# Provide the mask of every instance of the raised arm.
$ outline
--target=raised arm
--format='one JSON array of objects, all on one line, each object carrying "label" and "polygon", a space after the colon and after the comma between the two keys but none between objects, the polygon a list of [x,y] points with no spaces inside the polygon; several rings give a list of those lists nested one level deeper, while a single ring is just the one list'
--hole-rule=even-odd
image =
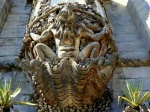
[{"label": "raised arm", "polygon": [[38,43],[41,42],[47,41],[48,40],[53,37],[53,33],[49,30],[51,29],[48,29],[44,31],[43,32],[41,35],[41,36],[37,34],[31,32],[30,34],[33,40]]},{"label": "raised arm", "polygon": [[90,32],[87,30],[86,31],[84,35],[84,37],[89,38],[95,41],[99,41],[104,35],[108,33],[107,28],[107,26],[104,26],[101,32],[94,34]]}]

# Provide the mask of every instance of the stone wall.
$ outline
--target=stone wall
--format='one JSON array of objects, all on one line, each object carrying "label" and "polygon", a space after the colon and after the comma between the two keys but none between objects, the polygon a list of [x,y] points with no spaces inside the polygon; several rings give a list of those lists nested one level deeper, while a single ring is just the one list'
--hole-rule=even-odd
[{"label": "stone wall", "polygon": [[[33,91],[32,85],[28,77],[21,71],[16,69],[17,64],[16,63],[15,58],[17,58],[19,54],[21,46],[22,46],[22,41],[23,39],[26,26],[27,23],[30,16],[31,9],[31,5],[27,5],[26,2],[26,0],[0,0],[0,81],[3,82],[6,80],[9,81],[10,77],[12,78],[12,86],[11,90],[14,91],[18,86],[19,82],[23,83],[22,84],[22,89],[18,96],[13,100],[18,101],[29,101],[30,95]],[[35,112],[34,107],[32,106],[26,106],[18,105],[14,105],[14,108],[18,110],[20,112]]]},{"label": "stone wall", "polygon": [[[0,80],[1,82],[5,82],[5,79],[8,83],[11,77],[12,79],[12,86],[11,90],[14,91],[18,86],[21,81],[22,87],[21,92],[19,94],[14,100],[17,101],[28,101],[30,100],[30,96],[29,95],[33,93],[33,89],[32,85],[30,81],[30,78],[21,71],[1,71],[0,74]],[[16,109],[20,112],[35,112],[34,107],[32,106],[25,106],[17,105],[13,105],[15,109]]]},{"label": "stone wall", "polygon": [[5,21],[6,21],[7,16],[11,5],[13,0],[0,0],[0,33],[1,31],[3,26]]},{"label": "stone wall", "polygon": [[[114,101],[110,109],[110,112],[121,112],[121,106],[117,104],[117,97],[122,94],[122,89],[121,91],[120,83],[125,83],[125,81],[126,79],[136,81],[143,81],[144,85],[143,86],[143,91],[147,91],[150,90],[149,82],[150,78],[150,67],[122,67],[124,68],[118,67],[116,70],[113,78],[109,84],[109,87],[113,89],[114,95]],[[136,27],[140,33],[142,39],[145,46],[149,51],[150,49],[150,33],[147,22],[149,20],[150,23],[150,15],[149,10],[147,10],[146,6],[148,2],[147,2],[143,0],[129,0],[128,5],[127,7],[129,11],[133,18],[132,18],[134,22],[136,25]],[[29,101],[29,94],[32,94],[33,90],[32,85],[28,77],[20,71],[1,71],[0,74],[0,80],[4,82],[5,78],[7,80],[9,80],[10,77],[12,77],[13,83],[12,90],[13,90],[17,87],[19,82],[21,81],[22,83],[22,90],[18,97],[16,97],[15,101]],[[0,31],[2,27],[7,16],[12,0],[0,0]],[[3,36],[3,40],[9,37],[10,35],[15,37],[18,36],[22,38],[24,34],[25,28],[21,28],[23,29],[10,30],[12,31],[6,32],[4,29],[0,36],[2,38]],[[20,106],[15,106],[19,111],[20,112],[35,112],[34,108],[31,106],[22,106],[18,105]],[[0,49],[1,53],[1,54],[5,54],[1,51],[5,51],[4,52],[13,47],[13,50],[10,50],[11,52],[7,52],[8,54],[8,56],[12,51],[14,54],[18,54],[18,52],[13,52],[14,49],[15,51],[18,47],[9,46],[5,50],[4,48]],[[16,45],[18,44],[16,42],[20,43],[19,44],[19,48],[21,45],[21,40],[19,37],[20,41],[16,41],[14,42],[16,43],[12,43],[13,41],[10,42],[11,44]],[[2,46],[5,42],[1,40],[0,42]],[[6,61],[2,58],[1,57],[0,62]],[[124,23],[121,21],[122,24],[127,24],[125,23]],[[7,57],[10,59],[12,56]],[[20,9],[18,10],[17,8],[17,11],[21,11]],[[116,24],[120,24],[118,22],[118,20]],[[5,40],[8,42],[11,40]],[[6,55],[3,57],[7,58]],[[27,16],[29,15],[25,14],[23,14]],[[148,19],[148,15],[149,13],[149,17]],[[15,16],[15,20],[17,20],[16,18]],[[24,17],[22,18],[26,18],[28,17]],[[17,0],[13,0],[15,1]]]},{"label": "stone wall", "polygon": [[135,24],[137,29],[139,32],[143,42],[147,51],[149,52],[150,50],[150,43],[149,45],[150,41],[150,1],[148,0],[129,0],[128,4],[127,5],[128,10],[131,15],[134,18],[132,18]]},{"label": "stone wall", "polygon": [[[149,9],[150,4],[150,0],[112,0],[110,3],[106,8],[108,15],[108,17],[112,26],[113,34],[116,45],[118,49],[118,53],[119,55],[123,52],[126,57],[126,59],[130,59],[131,60],[136,59],[141,56],[142,57],[144,56],[145,48],[147,53],[150,49],[150,7]],[[117,67],[115,71],[114,76],[109,84],[109,87],[113,89],[114,100],[110,108],[110,112],[122,112],[122,107],[123,109],[124,104],[120,105],[118,105],[118,96],[123,95],[123,93],[120,85],[121,83],[125,84],[126,79],[127,80],[135,82],[143,82],[143,93],[147,91],[150,91],[150,85],[149,87],[150,81],[149,83],[150,77],[150,65],[148,66],[141,66],[143,65],[136,67],[129,67],[131,66],[125,67]],[[128,51],[130,50],[131,55],[127,56],[128,52],[124,52],[125,50]],[[145,58],[140,58],[142,60],[147,59],[146,54]],[[138,47],[142,46],[143,51]],[[150,102],[145,102],[146,106]],[[135,49],[131,49],[133,48],[130,46],[134,46]],[[123,2],[125,3],[127,4],[123,4]],[[135,31],[132,30],[136,29],[135,30]],[[115,28],[118,27],[120,28]],[[137,54],[139,53],[140,55]]]},{"label": "stone wall", "polygon": [[[120,83],[125,84],[126,80],[137,83],[142,82],[143,82],[143,87],[142,89],[144,94],[146,91],[150,91],[149,81],[150,79],[150,67],[117,67],[115,71],[114,76],[109,85],[109,87],[113,89],[114,100],[112,104],[110,110],[111,108],[110,112],[121,112],[122,108],[125,105],[123,104],[118,105],[118,96],[123,95],[122,90],[120,85],[122,84]],[[144,104],[148,105],[148,102],[147,102]]]}]

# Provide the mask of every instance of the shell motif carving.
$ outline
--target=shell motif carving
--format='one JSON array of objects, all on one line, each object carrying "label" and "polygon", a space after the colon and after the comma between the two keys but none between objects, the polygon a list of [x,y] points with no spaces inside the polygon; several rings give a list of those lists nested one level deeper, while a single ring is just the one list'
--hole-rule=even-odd
[{"label": "shell motif carving", "polygon": [[35,90],[39,96],[45,100],[47,104],[52,106],[56,104],[62,108],[69,106],[82,106],[86,104],[92,105],[94,101],[102,96],[107,86],[107,84],[113,75],[113,71],[115,67],[116,60],[116,56],[115,54],[116,50],[114,44],[111,31],[108,24],[107,19],[102,17],[98,12],[89,5],[83,5],[76,3],[63,3],[53,7],[48,5],[41,5],[41,7],[36,18],[30,21],[27,27],[25,36],[23,41],[23,45],[20,54],[20,56],[17,60],[20,67],[25,71],[32,75],[34,84],[35,86]]}]

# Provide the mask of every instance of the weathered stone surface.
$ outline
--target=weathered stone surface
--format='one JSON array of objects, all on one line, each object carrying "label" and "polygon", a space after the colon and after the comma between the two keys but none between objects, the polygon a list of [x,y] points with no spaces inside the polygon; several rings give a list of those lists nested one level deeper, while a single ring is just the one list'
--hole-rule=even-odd
[{"label": "weathered stone surface", "polygon": [[23,38],[24,37],[24,33],[25,29],[15,29],[5,30],[3,29],[0,35],[0,38],[6,38],[7,40],[7,37],[12,37],[12,38],[16,37]]},{"label": "weathered stone surface", "polygon": [[13,80],[16,82],[20,82],[18,81],[25,82],[29,82],[30,80],[29,79],[29,75],[28,77],[25,73],[24,75],[24,72],[20,71],[13,71],[14,76],[13,74],[14,78]]},{"label": "weathered stone surface", "polygon": [[14,105],[14,109],[18,110],[20,112],[36,112],[34,107],[32,106],[19,105]]},{"label": "weathered stone surface", "polygon": [[0,45],[3,46],[12,46],[16,45],[17,46],[21,46],[22,44],[21,45],[22,41],[22,38],[11,38],[9,37],[7,38],[3,39],[5,38],[0,38]]},{"label": "weathered stone surface", "polygon": [[8,13],[6,9],[5,10],[4,5],[1,10],[0,16],[3,22],[4,21],[5,21]]},{"label": "weathered stone surface", "polygon": [[138,38],[138,34],[123,34],[125,35],[121,34],[123,35],[114,35],[114,38],[116,43],[127,42],[139,42],[140,40],[140,44],[142,44],[141,41],[141,40],[142,39]]},{"label": "weathered stone surface", "polygon": [[0,19],[1,17],[0,24],[0,32],[2,28],[6,19],[7,15],[7,14],[2,7],[0,14]]},{"label": "weathered stone surface", "polygon": [[15,60],[18,56],[18,54],[15,55],[17,56],[9,56],[11,55],[4,56],[0,56],[0,63],[6,64],[9,63],[16,63],[16,60]]},{"label": "weathered stone surface", "polygon": [[1,17],[0,24],[0,33],[2,29],[2,28],[7,16],[8,12],[10,8],[10,6],[12,2],[12,0],[1,0],[0,3],[0,19]]},{"label": "weathered stone surface", "polygon": [[[124,93],[121,91],[113,91],[114,97],[113,95],[114,100],[113,98],[113,103],[118,103],[118,96],[120,96]],[[121,105],[117,105],[119,106]],[[119,85],[120,85],[120,84],[119,83]],[[119,108],[120,107],[118,107],[118,108]]]},{"label": "weathered stone surface", "polygon": [[1,54],[0,53],[1,58],[3,56],[18,56],[19,54],[19,53],[21,46],[1,46],[0,48]]},{"label": "weathered stone surface", "polygon": [[[147,4],[148,6],[147,2],[143,1],[142,0],[140,4],[137,5],[139,6],[135,6],[136,9],[139,14],[140,18],[141,16],[143,20],[147,15],[149,11],[147,10],[149,9],[146,9]],[[141,0],[136,0],[139,1]]]},{"label": "weathered stone surface", "polygon": [[[128,52],[136,52],[136,51],[140,52],[144,51],[145,49],[139,40],[139,42],[135,41],[131,41],[133,42],[121,42],[116,44],[118,47],[118,49],[121,53],[122,51],[125,52],[127,51]],[[145,52],[146,52],[147,51],[145,51]]]},{"label": "weathered stone surface", "polygon": [[25,29],[26,27],[26,25],[27,21],[21,22],[22,21],[18,22],[7,22],[9,21],[5,22],[4,27],[3,25],[3,30],[7,30],[16,29]]},{"label": "weathered stone surface", "polygon": [[139,0],[135,1],[129,0],[127,7],[131,15],[132,16],[134,17],[133,20],[136,26],[138,31],[140,32],[140,36],[142,40],[147,51],[147,53],[150,49],[150,43],[149,45],[150,41],[150,23],[147,21],[150,21],[149,14],[150,16],[149,4],[150,4],[149,2],[144,0],[145,1]]},{"label": "weathered stone surface", "polygon": [[[26,1],[24,0],[20,0],[18,1],[14,0],[13,2],[13,6],[8,16],[7,20],[4,25],[3,28],[3,29],[0,34],[0,52],[1,50],[0,59],[0,63],[6,64],[7,63],[16,63],[15,59],[19,54],[19,52],[18,52],[22,44],[22,39],[23,39],[26,26],[27,22],[28,22],[29,14],[31,10],[31,7],[29,6],[25,7],[26,3]],[[3,13],[0,13],[0,14],[3,18],[7,13],[3,11]],[[20,2],[21,6],[18,5]],[[9,4],[4,5],[6,6]],[[16,5],[14,4],[18,4]],[[22,5],[24,4],[24,6]]]},{"label": "weathered stone surface", "polygon": [[26,4],[26,0],[14,0],[13,3],[14,4]]},{"label": "weathered stone surface", "polygon": [[29,95],[23,94],[19,94],[18,96],[13,99],[16,101],[24,101],[29,102],[29,98],[30,100]]},{"label": "weathered stone surface", "polygon": [[113,80],[114,79],[124,79],[125,77],[124,73],[122,69],[122,67],[117,67],[114,72]]},{"label": "weathered stone surface", "polygon": [[127,26],[134,25],[131,18],[117,18],[119,19],[116,18],[111,20],[112,22],[110,23],[114,26],[118,26],[122,25]]},{"label": "weathered stone surface", "polygon": [[148,54],[144,51],[139,51],[141,52],[137,51],[125,52],[121,51],[123,52],[119,52],[119,55],[120,59],[134,59],[132,60],[137,59],[146,60],[148,56]]},{"label": "weathered stone surface", "polygon": [[31,10],[31,7],[29,6],[30,7],[26,6],[28,7],[23,6],[21,7],[12,7],[11,9],[11,13],[14,14],[30,14]]},{"label": "weathered stone surface", "polygon": [[[34,91],[32,90],[31,92],[31,85],[28,81],[27,83],[28,80],[23,73],[24,72],[18,71],[2,71],[4,72],[0,72],[0,81],[5,82],[5,80],[9,82],[10,78],[12,78],[12,91],[16,89],[18,86],[19,82],[23,83],[22,84],[22,89],[18,96],[15,97],[14,101],[29,101],[29,95]],[[29,106],[13,105],[15,109],[16,109],[20,112],[35,112],[34,107],[30,106]]]},{"label": "weathered stone surface", "polygon": [[[30,84],[27,82],[22,82],[21,85],[22,83],[22,88],[20,94],[28,94],[28,95],[33,93],[34,92],[29,89]],[[13,91],[17,88],[15,87],[19,87],[18,86],[20,82],[21,81],[17,82],[13,82],[12,85],[12,91]]]},{"label": "weathered stone surface", "polygon": [[109,15],[110,21],[113,26],[118,26],[123,25],[128,26],[129,25],[133,25],[132,19],[131,16],[129,16],[127,8],[126,10],[118,11],[119,10],[115,11],[114,11],[107,9],[108,12],[107,12]]},{"label": "weathered stone surface", "polygon": [[[30,83],[26,75],[21,71],[8,71],[10,72],[4,71],[4,72],[0,72],[0,80],[3,82],[5,82],[5,80],[9,82],[10,78],[12,78],[12,88],[11,88],[13,92],[16,88],[17,88],[20,82],[21,82],[22,86],[21,93],[20,91],[18,98],[17,96],[15,100],[24,101],[29,101],[29,94],[32,94],[33,92],[33,88],[31,82]],[[23,96],[25,97],[20,97]]]},{"label": "weathered stone surface", "polygon": [[[40,104],[40,102],[52,106],[56,105],[61,108],[64,109],[69,106],[82,107],[86,104],[89,105],[93,105],[97,98],[101,98],[107,84],[112,75],[113,70],[115,66],[116,60],[116,55],[111,54],[116,50],[114,45],[109,26],[107,26],[107,22],[103,21],[100,16],[96,15],[96,11],[88,6],[76,3],[77,4],[71,3],[64,3],[54,7],[54,11],[47,11],[52,9],[48,4],[43,6],[38,13],[44,16],[40,17],[40,15],[35,15],[40,18],[29,22],[29,26],[25,35],[20,55],[18,59],[18,63],[23,70],[28,72],[32,70],[32,75],[34,76],[35,88],[35,94],[40,97],[34,101],[38,102],[40,108],[46,107],[47,110],[49,107]],[[39,101],[43,97],[46,101]],[[28,60],[31,62],[26,64]],[[103,13],[105,13],[102,8]],[[35,44],[35,46],[32,45]]]},{"label": "weathered stone surface", "polygon": [[13,21],[23,22],[27,22],[29,18],[29,15],[27,14],[9,14],[7,18],[7,21],[12,22],[12,21],[15,22]]},{"label": "weathered stone surface", "polygon": [[[14,2],[13,8],[9,14],[8,17],[6,24],[5,24],[3,29],[0,34],[0,63],[4,64],[5,65],[13,63],[16,64],[15,58],[17,58],[19,54],[19,51],[22,43],[23,35],[24,37],[25,26],[28,20],[31,7],[25,7],[26,3],[26,0],[13,0],[13,4]],[[29,94],[33,93],[32,85],[29,83],[30,81],[28,77],[21,72],[19,71],[2,71],[4,72],[0,72],[0,79],[3,83],[6,79],[8,82],[11,76],[13,84],[12,90],[16,89],[20,80],[22,83],[22,89],[21,93],[17,96],[15,100],[20,101],[29,101]],[[1,29],[7,16],[9,7],[11,0],[0,0],[0,27]],[[19,111],[20,112],[35,112],[34,108],[31,106],[22,106],[18,105],[13,107]],[[5,30],[5,28],[8,29],[10,30]],[[20,3],[21,5],[18,4]],[[23,7],[20,7],[21,6]],[[21,28],[23,29],[20,29]]]},{"label": "weathered stone surface", "polygon": [[14,82],[25,81],[26,81],[27,78],[25,76],[22,71],[2,71],[4,72],[0,72],[0,79],[3,83],[5,80],[9,81],[10,77],[11,77]]},{"label": "weathered stone surface", "polygon": [[[145,92],[150,90],[149,82],[150,78],[150,74],[149,76],[150,71],[150,67],[118,67],[120,68],[116,68],[114,74],[114,76],[111,82],[111,84],[110,84],[113,89],[114,93],[113,91],[114,95],[113,93],[114,97],[114,101],[111,106],[110,109],[112,110],[109,112],[116,112],[117,110],[122,108],[122,105],[117,105],[118,96],[121,95],[123,95],[122,90],[120,84],[123,83],[124,85],[126,80],[131,81],[136,83],[143,82],[143,86],[142,90],[143,90],[142,94],[145,93]],[[147,104],[149,103],[145,102],[146,105],[149,105]]]},{"label": "weathered stone surface", "polygon": [[138,33],[135,27],[136,26],[130,25],[128,26],[113,26],[114,30],[113,34],[114,32],[114,35],[120,35],[129,34]]},{"label": "weathered stone surface", "polygon": [[[117,35],[115,39],[116,42],[117,40],[116,46],[118,47],[119,53],[120,58],[129,59],[147,59],[148,55],[148,54],[145,49],[139,38],[135,37],[135,35],[131,34],[130,35],[128,38],[129,33],[128,35],[120,36],[122,35]],[[133,37],[130,36],[132,35]],[[124,37],[126,38],[123,38]]]},{"label": "weathered stone surface", "polygon": [[128,78],[150,78],[150,67],[124,67],[122,68],[124,73],[127,79]]},{"label": "weathered stone surface", "polygon": [[111,2],[110,5],[107,6],[108,9],[111,9],[111,11],[122,11],[126,10],[123,5],[122,5],[118,3],[113,0],[115,2]]},{"label": "weathered stone surface", "polygon": [[3,21],[1,17],[0,19],[0,29],[2,29],[3,25]]},{"label": "weathered stone surface", "polygon": [[114,92],[121,92],[122,91],[121,87],[121,83],[124,84],[125,84],[125,82],[126,78],[122,79],[112,79],[112,88]]},{"label": "weathered stone surface", "polygon": [[[138,20],[140,18],[136,17],[132,18],[129,14],[128,9],[118,1],[113,0],[113,2],[112,3],[108,5],[107,9],[108,13],[108,16],[112,25],[114,35],[114,39],[116,43],[116,45],[118,49],[120,59],[139,59],[143,60],[147,59],[148,55],[148,53],[145,48],[145,44],[144,46],[141,37],[139,35],[142,31],[142,30],[138,32],[138,31],[132,20],[132,19],[136,19]],[[142,28],[144,27],[140,25],[137,27]],[[127,4],[127,0],[123,1],[119,1],[122,2],[126,2]],[[136,3],[136,4],[140,4],[137,0]],[[139,9],[143,7],[143,5],[139,7]]]},{"label": "weathered stone surface", "polygon": [[[117,96],[121,94],[120,90],[122,90],[119,88],[120,82],[124,82],[123,80],[128,79],[139,80],[144,82],[144,90],[150,90],[149,86],[150,68],[148,67],[141,67],[133,68],[129,67],[127,68],[123,68],[123,70],[120,68],[117,69],[119,70],[116,70],[114,77],[115,80],[109,85],[116,89],[116,91],[114,91],[114,102],[111,107],[110,110],[110,112],[121,112],[121,106],[117,104]],[[24,35],[24,29],[17,29],[11,30],[13,29],[9,30],[3,30],[1,34],[0,35],[0,44],[3,45],[11,45],[13,44],[21,46],[21,39]],[[109,11],[112,24],[113,25],[118,26],[120,25],[127,26],[131,25],[132,21],[128,22],[131,18],[129,15],[127,10],[120,7],[120,6],[112,9],[114,9],[114,11]],[[114,38],[117,43],[126,42],[140,41],[139,37],[137,35],[139,34],[131,33],[130,31],[130,34],[124,33],[126,34],[118,34],[117,32]],[[9,76],[16,77],[12,80],[19,82],[19,81],[23,81],[23,82],[27,80],[25,76],[25,79],[23,73],[18,73],[18,74],[14,72],[14,74],[7,72],[8,73],[1,72],[0,74],[0,78],[3,82],[5,78],[9,80]],[[124,58],[135,59],[139,57],[140,54],[142,58],[143,57],[143,53],[145,57],[147,53],[143,52],[121,52],[120,56]],[[34,108],[29,106],[21,106],[15,106],[15,108],[19,110],[19,112],[35,112]],[[26,17],[25,19],[23,15],[23,17],[19,15],[18,17],[13,15],[8,16],[8,21],[21,21],[25,21]],[[7,56],[3,57],[0,57],[0,62],[14,62],[14,59],[18,56]],[[14,5],[14,7],[24,5],[26,1],[24,0],[14,0],[14,3],[17,5]],[[141,32],[140,33],[144,32],[143,33],[145,37],[148,37],[147,31],[143,30],[144,26],[145,25],[138,23],[141,24],[135,27],[137,28],[141,28]],[[28,100],[28,95],[24,94],[22,94],[17,97],[17,98],[22,100]],[[142,15],[143,18],[147,16],[147,12],[142,10],[138,12]],[[27,86],[23,86],[26,87],[28,92],[32,91],[32,86],[31,85]],[[132,16],[135,17],[131,19],[136,19],[136,21],[141,21],[138,17]],[[149,41],[144,40],[144,43],[148,43],[146,44],[149,45]],[[10,39],[9,37],[18,37],[16,38]],[[5,40],[5,38],[8,38],[8,40]],[[117,25],[117,21],[119,22]],[[125,32],[122,30],[121,28],[122,32]],[[139,9],[142,8],[141,6]],[[17,14],[19,12],[18,10]],[[136,12],[133,13],[136,14]],[[8,41],[9,39],[10,41],[10,42]],[[117,91],[118,88],[119,91]],[[143,7],[144,9],[144,4]],[[120,20],[119,18],[120,16]]]},{"label": "weathered stone surface", "polygon": [[[150,84],[149,86],[150,82],[150,78],[144,77],[142,79],[141,77],[141,82],[143,82],[143,89],[142,87],[143,92],[146,91],[150,91]],[[142,75],[142,74],[141,73],[141,75]]]},{"label": "weathered stone surface", "polygon": [[137,7],[144,1],[138,0],[134,0],[136,1],[133,0],[133,2],[136,8]]},{"label": "weathered stone surface", "polygon": [[[137,83],[142,82],[143,83],[142,90],[145,91],[149,91],[150,89],[149,82],[150,78],[148,77],[140,77],[136,78],[132,78],[126,79],[130,82],[132,82],[136,84]],[[121,81],[121,82],[125,82],[123,81]],[[120,79],[119,81],[120,83]],[[139,69],[140,71],[140,68]],[[116,87],[117,87],[117,86],[116,85]],[[118,91],[119,91],[119,90],[118,89]]]},{"label": "weathered stone surface", "polygon": [[[132,19],[132,18],[129,14],[127,9],[120,11],[121,10],[114,11],[110,9],[112,8],[106,7],[107,12],[109,15],[110,20],[112,23],[112,20],[118,19],[122,19],[127,18],[128,19]],[[110,5],[110,4],[109,3],[109,5]]]},{"label": "weathered stone surface", "polygon": [[109,112],[122,112],[123,105],[120,104],[119,106],[117,102],[113,102],[111,105],[110,110]]},{"label": "weathered stone surface", "polygon": [[21,3],[17,2],[13,2],[12,7],[25,7],[26,9],[27,6],[31,6],[31,4],[26,4],[25,0],[24,2]]}]

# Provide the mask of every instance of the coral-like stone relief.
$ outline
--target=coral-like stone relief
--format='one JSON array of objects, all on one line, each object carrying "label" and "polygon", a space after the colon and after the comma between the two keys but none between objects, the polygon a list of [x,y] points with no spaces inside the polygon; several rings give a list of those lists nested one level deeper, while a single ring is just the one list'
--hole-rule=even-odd
[{"label": "coral-like stone relief", "polygon": [[50,106],[57,105],[62,108],[70,106],[82,106],[86,104],[92,105],[97,98],[101,98],[105,90],[106,90],[107,84],[113,75],[113,71],[115,67],[116,59],[116,51],[112,37],[112,34],[108,22],[107,18],[103,18],[97,11],[97,10],[92,8],[91,5],[86,5],[75,3],[62,3],[55,6],[43,5],[42,4],[37,16],[33,20],[29,22],[23,42],[23,45],[20,54],[20,56],[17,60],[20,67],[25,71],[32,75],[35,88],[35,92]]}]

